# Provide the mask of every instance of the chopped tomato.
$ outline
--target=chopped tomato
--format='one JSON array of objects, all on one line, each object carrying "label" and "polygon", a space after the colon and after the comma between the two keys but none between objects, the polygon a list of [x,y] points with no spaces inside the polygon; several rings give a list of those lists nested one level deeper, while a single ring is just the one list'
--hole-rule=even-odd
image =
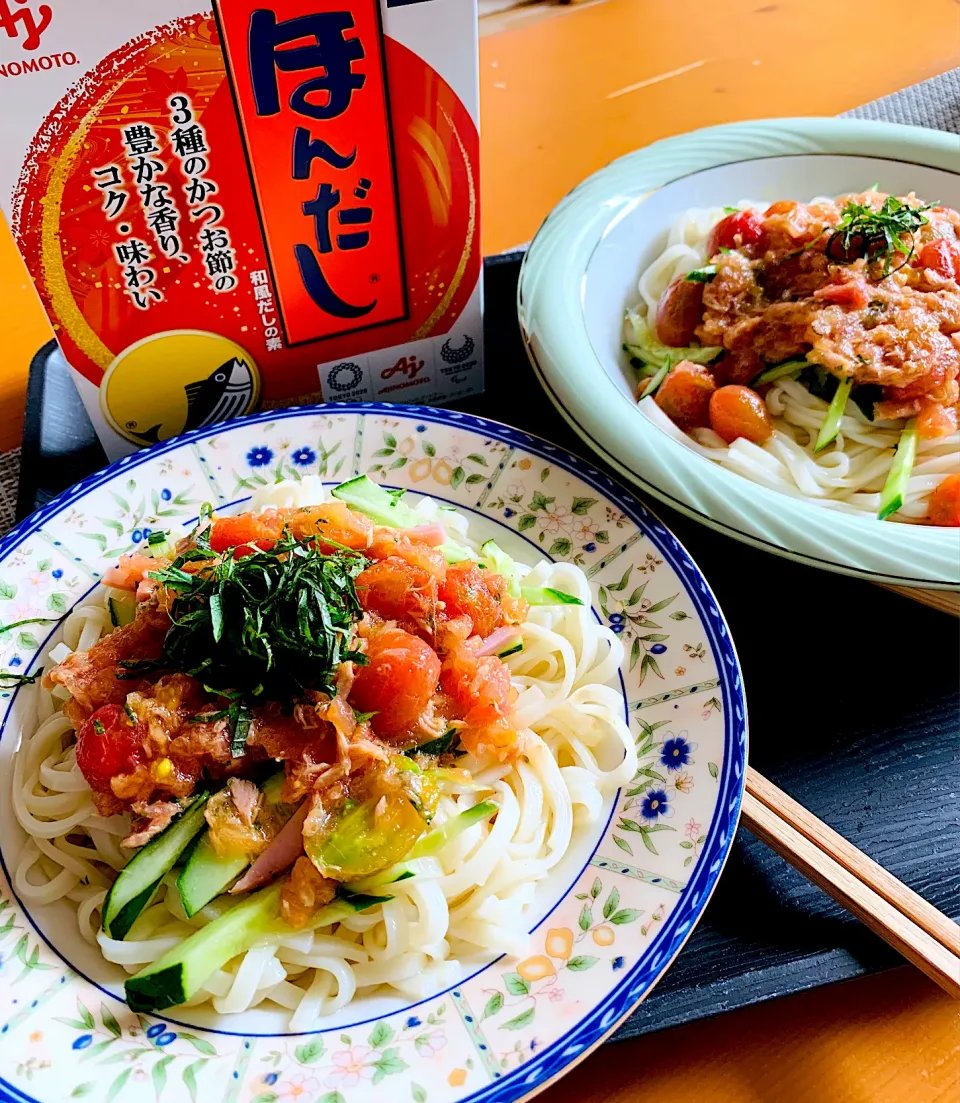
[{"label": "chopped tomato", "polygon": [[445,615],[450,618],[466,615],[472,619],[474,633],[485,637],[505,622],[504,600],[509,597],[507,590],[507,581],[500,575],[480,569],[476,563],[467,561],[449,566],[439,588],[439,597],[445,604]]},{"label": "chopped tomato", "polygon": [[762,398],[753,390],[745,386],[727,385],[718,389],[710,398],[709,407],[710,424],[714,431],[729,444],[741,437],[761,445],[772,435],[773,428],[772,419]]},{"label": "chopped tomato", "polygon": [[929,269],[947,279],[953,279],[960,280],[960,243],[941,238],[927,244],[923,246],[914,262],[914,267]]},{"label": "chopped tomato", "polygon": [[364,610],[377,613],[385,619],[398,621],[405,627],[417,633],[424,631],[432,633],[437,596],[437,583],[433,575],[423,568],[415,566],[396,556],[392,556],[373,563],[359,574],[356,580],[357,595]]},{"label": "chopped tomato", "polygon": [[431,647],[415,636],[399,628],[384,628],[369,637],[367,653],[368,664],[358,669],[350,696],[351,703],[360,711],[376,713],[371,722],[376,733],[381,736],[403,735],[412,728],[427,706],[436,688],[441,671],[441,661]]},{"label": "chopped tomato", "polygon": [[716,390],[716,384],[710,372],[703,366],[684,360],[673,366],[656,393],[654,400],[680,429],[687,431],[693,428],[709,426],[709,409],[711,396]]},{"label": "chopped tomato", "polygon": [[76,746],[76,761],[86,781],[95,792],[110,792],[112,778],[132,774],[145,758],[142,733],[139,724],[131,721],[122,705],[110,704],[99,708],[81,725]]},{"label": "chopped tomato", "polygon": [[373,523],[362,515],[353,511],[343,502],[332,501],[313,507],[307,507],[293,511],[286,516],[287,527],[296,538],[301,540],[319,534],[331,541],[330,545],[321,544],[321,550],[328,553],[340,546],[362,551],[369,545],[373,531]]},{"label": "chopped tomato", "polygon": [[497,705],[505,712],[510,708],[511,684],[509,670],[497,656],[478,656],[471,646],[462,646],[445,658],[440,678],[441,689],[450,696],[461,711],[466,714],[474,707],[484,705]]},{"label": "chopped tomato", "polygon": [[722,249],[735,249],[758,243],[763,235],[763,224],[755,211],[749,210],[725,216],[711,231],[707,249],[708,256],[713,257]]},{"label": "chopped tomato", "polygon": [[375,530],[366,554],[369,558],[376,559],[396,557],[415,567],[424,570],[437,579],[442,578],[446,568],[446,564],[443,554],[414,530],[403,531],[380,527]]},{"label": "chopped tomato", "polygon": [[948,527],[960,527],[960,474],[951,474],[942,480],[934,490],[930,498],[928,508],[928,518],[929,524]]},{"label": "chopped tomato", "polygon": [[655,324],[657,337],[665,345],[672,347],[688,347],[695,337],[695,330],[700,323],[703,311],[703,298],[704,284],[680,278],[669,285],[662,294],[657,309]]},{"label": "chopped tomato", "polygon": [[834,304],[854,310],[861,310],[866,308],[870,300],[870,295],[864,284],[860,281],[848,281],[840,283],[830,283],[814,291],[812,297],[821,301]]},{"label": "chopped tomato", "polygon": [[916,416],[918,436],[923,439],[933,439],[951,434],[957,431],[958,423],[956,407],[948,407],[934,401],[923,400]]},{"label": "chopped tomato", "polygon": [[111,567],[104,573],[103,580],[104,584],[114,588],[135,591],[146,578],[148,572],[157,570],[164,565],[154,558],[136,553],[128,553],[120,557],[117,565]]},{"label": "chopped tomato", "polygon": [[211,528],[209,537],[211,548],[218,554],[222,554],[232,549],[234,558],[238,559],[250,554],[257,550],[269,550],[283,533],[283,518],[275,511],[270,510],[259,514],[247,513],[232,517],[217,518]]},{"label": "chopped tomato", "polygon": [[461,742],[474,754],[492,753],[504,760],[517,746],[517,735],[509,720],[512,709],[512,690],[509,671],[500,659],[494,656],[479,656],[469,645],[458,648],[445,658],[440,678],[441,689],[449,696],[462,715],[466,726],[460,730]]}]

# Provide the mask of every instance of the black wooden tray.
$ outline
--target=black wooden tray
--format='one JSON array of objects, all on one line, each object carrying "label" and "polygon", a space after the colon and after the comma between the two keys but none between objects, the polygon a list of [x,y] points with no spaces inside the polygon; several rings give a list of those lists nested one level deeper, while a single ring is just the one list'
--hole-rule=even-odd
[{"label": "black wooden tray", "polygon": [[[947,914],[960,919],[960,803],[960,716],[957,699],[959,659],[957,623],[945,615],[870,584],[791,563],[742,545],[651,502],[700,565],[728,618],[742,664],[749,706],[751,762],[762,772]],[[620,1039],[902,963],[895,953],[752,836],[741,829],[719,886],[698,928],[666,976],[615,1037]],[[515,304],[520,255],[490,258],[485,265],[487,391],[457,408],[519,426],[582,454],[586,449],[544,396],[527,362],[517,325]],[[31,372],[21,474],[20,515],[26,514],[106,461],[71,383],[62,371],[48,370],[49,345],[36,356]]]}]

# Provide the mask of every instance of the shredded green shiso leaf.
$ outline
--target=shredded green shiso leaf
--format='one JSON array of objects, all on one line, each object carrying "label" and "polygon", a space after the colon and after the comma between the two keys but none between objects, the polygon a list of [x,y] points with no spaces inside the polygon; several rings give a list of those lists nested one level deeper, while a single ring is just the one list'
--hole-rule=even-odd
[{"label": "shredded green shiso leaf", "polygon": [[[237,560],[228,554],[216,560],[205,537],[196,538],[198,547],[180,555],[168,566],[150,573],[169,593],[171,625],[164,640],[162,665],[198,677],[208,691],[229,701],[227,709],[203,718],[228,716],[235,755],[242,752],[250,722],[250,707],[263,701],[292,702],[310,689],[335,694],[337,669],[343,661],[365,662],[365,657],[351,646],[352,629],[362,614],[354,582],[368,562],[361,554],[347,549],[324,555],[312,541],[299,541],[287,532],[268,550],[257,550]],[[182,569],[190,562],[203,561],[194,573]]]}]

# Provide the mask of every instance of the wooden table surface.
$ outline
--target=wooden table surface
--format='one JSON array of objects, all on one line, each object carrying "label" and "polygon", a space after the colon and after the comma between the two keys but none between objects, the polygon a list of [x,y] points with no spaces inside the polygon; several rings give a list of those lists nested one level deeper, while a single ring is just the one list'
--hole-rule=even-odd
[{"label": "wooden table surface", "polygon": [[[528,240],[551,207],[580,179],[619,155],[657,138],[710,124],[766,116],[834,114],[960,65],[960,3],[956,0],[872,0],[779,0],[589,0],[568,7],[507,13],[482,22],[481,73],[485,252],[499,251]],[[682,1103],[901,1103],[955,1103],[960,1089],[960,1026],[956,1006],[920,975],[905,968],[673,1029],[599,1051],[541,1096],[545,1103],[625,1103],[649,1099]],[[22,429],[23,394],[30,357],[52,335],[7,231],[0,225],[0,329],[4,344],[0,370],[0,452],[17,446]]]}]

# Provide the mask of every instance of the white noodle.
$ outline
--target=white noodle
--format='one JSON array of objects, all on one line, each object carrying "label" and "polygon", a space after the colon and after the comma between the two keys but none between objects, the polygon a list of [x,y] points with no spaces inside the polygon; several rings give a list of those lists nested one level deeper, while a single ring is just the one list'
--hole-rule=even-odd
[{"label": "white noodle", "polygon": [[[592,616],[590,583],[577,566],[542,562],[524,571],[531,586],[549,586],[578,596],[586,604],[533,608],[523,629],[523,650],[505,659],[519,695],[515,717],[525,749],[515,764],[462,760],[474,778],[470,784],[452,784],[440,801],[434,822],[436,826],[487,798],[499,803],[497,817],[466,830],[437,855],[411,863],[415,876],[391,885],[392,900],[330,927],[279,936],[242,954],[212,975],[188,1004],[210,1003],[221,1014],[238,1013],[268,1000],[290,1013],[290,1030],[306,1030],[362,993],[384,985],[416,1000],[455,982],[462,971],[456,954],[523,952],[537,885],[567,852],[578,829],[599,820],[605,797],[636,772],[635,745],[623,718],[623,695],[606,684],[616,677],[624,654],[619,639]],[[75,903],[81,936],[129,974],[138,971],[217,916],[221,908],[215,901],[187,921],[171,874],[162,881],[155,900],[137,920],[125,941],[108,938],[99,927],[99,910],[114,872],[130,859],[120,842],[130,829],[128,816],[99,817],[76,763],[72,725],[62,711],[62,698],[37,686],[21,693],[28,707],[13,775],[13,809],[28,838],[13,873],[16,889],[31,905],[41,907],[65,897]],[[90,646],[112,629],[106,602],[113,592],[103,586],[65,619],[61,636],[48,650],[51,663]],[[281,484],[257,493],[253,508],[310,504],[323,500],[322,486]],[[417,508],[426,521],[441,520],[452,538],[476,549],[465,517],[426,499]]]},{"label": "white noodle", "polygon": [[[742,438],[728,445],[710,429],[695,429],[688,435],[677,428],[649,396],[638,404],[646,417],[684,446],[760,485],[840,511],[876,515],[880,497],[904,423],[900,421],[870,422],[852,400],[848,400],[836,442],[819,454],[813,449],[829,405],[796,380],[783,378],[774,382],[764,399],[776,425],[773,437],[760,447]],[[642,273],[638,285],[641,301],[636,309],[653,319],[661,294],[674,280],[707,263],[707,240],[712,229],[725,215],[723,207],[685,210],[672,225],[664,249]],[[903,505],[891,519],[902,522],[922,522],[927,516],[929,496],[946,475],[960,470],[960,432],[934,440],[919,440],[915,465],[907,484]],[[759,208],[763,205],[741,200],[738,209]]]}]

